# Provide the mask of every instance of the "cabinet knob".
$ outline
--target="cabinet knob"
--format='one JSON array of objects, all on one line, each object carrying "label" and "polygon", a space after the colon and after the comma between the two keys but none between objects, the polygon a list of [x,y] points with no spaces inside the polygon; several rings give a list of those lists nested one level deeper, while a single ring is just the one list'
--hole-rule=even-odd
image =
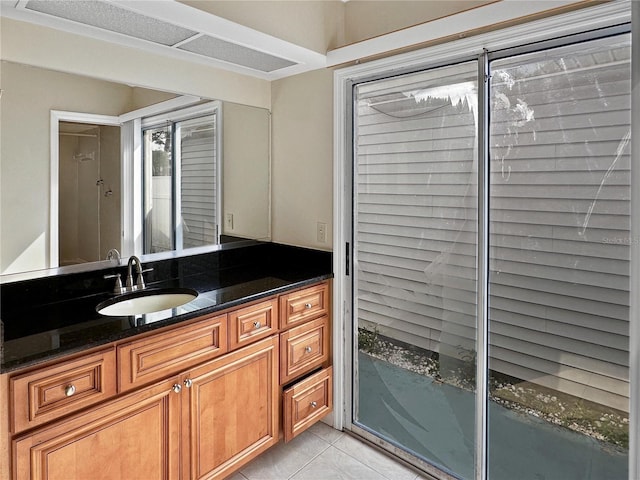
[{"label": "cabinet knob", "polygon": [[312,401],[310,404],[310,405],[312,408],[316,408],[317,407],[317,403],[316,401]]},{"label": "cabinet knob", "polygon": [[305,303],[305,309],[310,309],[312,308],[312,304],[310,303]]},{"label": "cabinet knob", "polygon": [[312,351],[312,347],[310,346],[306,346],[304,350],[307,353],[311,353]]},{"label": "cabinet knob", "polygon": [[172,390],[176,393],[180,393],[182,388],[180,384],[174,384],[172,388]]},{"label": "cabinet knob", "polygon": [[65,395],[68,397],[70,397],[74,395],[76,391],[76,387],[72,384],[65,387]]},{"label": "cabinet knob", "polygon": [[259,321],[255,321],[253,324],[255,328],[260,328],[261,326],[261,322]]},{"label": "cabinet knob", "polygon": [[184,382],[185,387],[188,388],[192,387],[193,382],[192,381],[191,379],[185,379]]}]

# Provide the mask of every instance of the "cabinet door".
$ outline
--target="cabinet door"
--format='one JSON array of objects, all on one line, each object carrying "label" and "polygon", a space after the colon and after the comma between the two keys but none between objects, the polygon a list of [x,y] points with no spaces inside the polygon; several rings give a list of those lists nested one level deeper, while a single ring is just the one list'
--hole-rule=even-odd
[{"label": "cabinet door", "polygon": [[183,445],[188,445],[189,454],[183,467],[191,479],[212,479],[223,478],[267,449],[278,441],[279,410],[278,361],[278,336],[273,336],[191,370],[185,377],[183,393],[188,392],[188,396],[183,398],[189,405],[183,404]]},{"label": "cabinet door", "polygon": [[15,480],[63,480],[178,479],[180,474],[180,407],[181,395],[175,393],[172,388],[176,380],[156,385],[93,409],[82,415],[77,415],[13,440]]}]

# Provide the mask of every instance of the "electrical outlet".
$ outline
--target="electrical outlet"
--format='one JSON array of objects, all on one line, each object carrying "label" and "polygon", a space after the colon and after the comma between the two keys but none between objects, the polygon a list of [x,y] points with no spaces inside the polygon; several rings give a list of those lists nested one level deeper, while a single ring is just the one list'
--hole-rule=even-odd
[{"label": "electrical outlet", "polygon": [[320,243],[326,243],[327,241],[327,223],[317,222],[317,241]]},{"label": "electrical outlet", "polygon": [[233,214],[231,213],[227,213],[225,216],[225,226],[227,230],[233,230]]}]

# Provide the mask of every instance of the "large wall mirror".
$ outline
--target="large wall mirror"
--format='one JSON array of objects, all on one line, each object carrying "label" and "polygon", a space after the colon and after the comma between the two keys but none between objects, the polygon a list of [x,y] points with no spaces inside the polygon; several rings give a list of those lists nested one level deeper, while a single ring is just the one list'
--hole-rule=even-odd
[{"label": "large wall mirror", "polygon": [[[189,246],[217,248],[248,240],[270,240],[270,113],[266,109],[209,99],[194,99],[188,107],[180,106],[181,95],[142,88],[2,61],[0,74],[2,127],[1,136],[2,171],[0,246],[0,275],[37,271],[91,268],[97,262],[105,261],[109,250],[115,248],[126,254],[189,252]],[[121,138],[126,142],[132,128],[139,129],[140,144],[132,146],[133,162],[143,163],[128,173]],[[172,105],[176,105],[141,121],[118,125],[117,118],[131,118],[126,113],[152,111],[159,105]],[[172,237],[148,248],[150,238],[168,231]],[[127,227],[136,216],[148,221],[139,231]],[[205,167],[194,166],[205,157],[216,160]],[[184,201],[174,199],[176,189],[185,189]],[[149,162],[143,161],[146,140]],[[170,114],[183,110],[187,113],[174,118]],[[165,214],[172,209],[177,212],[173,219]],[[149,206],[150,197],[154,202],[155,214]]]}]

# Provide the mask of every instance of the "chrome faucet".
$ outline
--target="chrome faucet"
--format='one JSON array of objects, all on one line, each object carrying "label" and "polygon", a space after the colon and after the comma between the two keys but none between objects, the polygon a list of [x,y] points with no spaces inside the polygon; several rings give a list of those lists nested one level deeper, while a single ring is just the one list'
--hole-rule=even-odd
[{"label": "chrome faucet", "polygon": [[121,259],[121,256],[118,250],[116,249],[110,249],[107,254],[106,260],[117,260],[119,263]]},{"label": "chrome faucet", "polygon": [[[126,283],[125,287],[127,291],[141,290],[145,288],[145,283],[144,283],[142,266],[140,261],[137,256],[131,256],[128,262]],[[136,274],[137,276],[135,286],[133,282],[132,267],[135,262],[136,266]]]},{"label": "chrome faucet", "polygon": [[[138,290],[142,290],[146,288],[143,276],[143,274],[152,270],[154,268],[144,269],[143,271],[141,262],[137,256],[131,256],[128,261],[126,283],[125,281],[125,286],[122,285],[121,274],[117,273],[109,275],[105,275],[104,278],[107,279],[115,278],[116,280],[113,292],[115,294],[121,294]],[[133,266],[135,262],[135,268],[136,280],[134,285],[133,272]]]}]

